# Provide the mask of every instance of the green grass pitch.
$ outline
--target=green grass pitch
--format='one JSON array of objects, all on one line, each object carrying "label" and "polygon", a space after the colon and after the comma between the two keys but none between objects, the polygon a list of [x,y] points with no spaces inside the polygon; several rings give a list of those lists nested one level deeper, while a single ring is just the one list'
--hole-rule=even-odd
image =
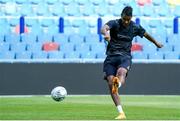
[{"label": "green grass pitch", "polygon": [[[60,102],[56,102],[52,100],[50,96],[40,96],[18,97],[12,97],[4,96],[6,97],[0,96],[0,120],[113,120],[118,114],[116,109],[109,95],[84,95],[80,96],[76,95],[68,95],[64,101]],[[121,98],[124,110],[126,114],[128,120],[180,120],[180,96],[155,96],[151,95],[151,96],[126,95],[122,95]]]}]

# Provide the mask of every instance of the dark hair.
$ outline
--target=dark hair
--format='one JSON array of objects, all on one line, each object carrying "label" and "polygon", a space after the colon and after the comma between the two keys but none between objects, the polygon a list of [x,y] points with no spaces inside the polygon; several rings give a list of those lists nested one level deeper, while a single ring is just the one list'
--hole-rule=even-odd
[{"label": "dark hair", "polygon": [[126,6],[122,11],[121,16],[125,16],[124,15],[128,16],[132,16],[133,8],[130,6]]}]

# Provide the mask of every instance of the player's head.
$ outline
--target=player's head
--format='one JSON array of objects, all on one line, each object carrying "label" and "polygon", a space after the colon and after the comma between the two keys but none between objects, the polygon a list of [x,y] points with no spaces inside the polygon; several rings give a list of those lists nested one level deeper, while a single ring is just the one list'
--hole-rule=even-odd
[{"label": "player's head", "polygon": [[123,25],[127,27],[130,23],[132,16],[133,11],[132,7],[128,6],[127,6],[122,10],[121,17]]}]

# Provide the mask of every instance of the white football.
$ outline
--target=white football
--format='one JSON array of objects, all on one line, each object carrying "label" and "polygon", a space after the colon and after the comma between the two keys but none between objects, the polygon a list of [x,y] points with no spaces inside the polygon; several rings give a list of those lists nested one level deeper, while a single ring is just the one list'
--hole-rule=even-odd
[{"label": "white football", "polygon": [[51,93],[51,97],[56,101],[60,101],[64,100],[67,95],[67,92],[65,88],[61,86],[59,86],[55,87],[54,89],[52,89]]}]

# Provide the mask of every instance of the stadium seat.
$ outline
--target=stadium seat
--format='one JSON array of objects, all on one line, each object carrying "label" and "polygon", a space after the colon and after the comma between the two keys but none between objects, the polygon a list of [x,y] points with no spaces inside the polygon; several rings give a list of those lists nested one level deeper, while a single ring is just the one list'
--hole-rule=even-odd
[{"label": "stadium seat", "polygon": [[49,59],[64,59],[64,53],[59,51],[51,51],[53,52],[49,52]]},{"label": "stadium seat", "polygon": [[61,44],[65,44],[69,42],[69,37],[68,39],[69,36],[65,34],[59,33],[57,35],[56,33],[53,37],[53,41],[59,43],[61,46]]},{"label": "stadium seat", "polygon": [[166,52],[165,55],[165,59],[180,59],[180,52]]},{"label": "stadium seat", "polygon": [[19,43],[21,41],[20,36],[19,34],[11,34],[9,33],[5,35],[5,42],[10,43]]},{"label": "stadium seat", "polygon": [[15,59],[15,53],[10,51],[6,51],[4,52],[0,52],[0,59]]},{"label": "stadium seat", "polygon": [[51,8],[49,8],[49,12],[54,16],[57,16],[60,17],[58,16],[62,17],[66,15],[66,13],[64,11],[64,6],[60,3],[62,2],[57,2],[57,3],[51,6]]},{"label": "stadium seat", "polygon": [[151,44],[143,45],[143,52],[157,52],[157,48],[154,44],[150,43]]},{"label": "stadium seat", "polygon": [[83,59],[96,59],[96,53],[93,53],[89,51],[90,52],[81,52],[80,58],[81,57]]},{"label": "stadium seat", "polygon": [[89,44],[83,43],[79,44],[75,44],[75,51],[77,52],[81,52],[88,53],[90,51],[90,47]]},{"label": "stadium seat", "polygon": [[67,7],[64,8],[65,12],[67,16],[80,16],[80,12],[78,6],[78,5],[73,2],[69,4],[68,3]]},{"label": "stadium seat", "polygon": [[10,44],[10,50],[16,52],[22,52],[27,50],[27,45],[24,43],[12,43],[14,44]]},{"label": "stadium seat", "polygon": [[23,52],[16,52],[15,57],[15,59],[31,59],[32,57],[32,53],[31,52],[27,52],[23,51],[25,52],[21,51]]},{"label": "stadium seat", "polygon": [[132,58],[135,59],[147,59],[148,58],[148,54],[145,52],[136,51],[132,52]]},{"label": "stadium seat", "polygon": [[77,34],[73,34],[69,36],[69,39],[70,43],[79,44],[84,43],[84,36],[82,36]]},{"label": "stadium seat", "polygon": [[103,52],[101,53],[105,52],[106,48],[104,43],[98,43],[100,44],[95,43],[91,43],[93,44],[90,44],[90,48],[92,52]]},{"label": "stadium seat", "polygon": [[142,51],[143,47],[141,44],[137,43],[132,43],[131,51]]},{"label": "stadium seat", "polygon": [[148,59],[154,59],[152,60],[160,59],[164,59],[164,54],[161,52],[154,52],[156,53],[152,52],[149,52],[148,56],[149,54]]},{"label": "stadium seat", "polygon": [[75,49],[75,48],[73,43],[69,43],[65,44],[60,44],[60,51],[62,52],[66,52],[70,53],[76,50]]},{"label": "stadium seat", "polygon": [[35,44],[37,41],[37,35],[31,33],[27,33],[25,34],[21,34],[21,39],[22,43],[33,44]]},{"label": "stadium seat", "polygon": [[89,44],[94,43],[99,43],[100,42],[99,37],[99,35],[97,34],[87,34],[85,37],[85,43]]},{"label": "stadium seat", "polygon": [[105,59],[106,57],[106,56],[105,52],[97,52],[96,54],[96,58],[99,59]]},{"label": "stadium seat", "polygon": [[43,43],[42,47],[44,51],[55,51],[59,50],[59,44],[54,42],[47,42]]},{"label": "stadium seat", "polygon": [[5,52],[10,50],[10,46],[9,43],[5,43],[4,42],[0,43],[0,52]]},{"label": "stadium seat", "polygon": [[76,52],[70,52],[72,53],[65,52],[65,59],[79,59],[80,57],[80,53]]},{"label": "stadium seat", "polygon": [[37,42],[43,43],[46,42],[52,42],[53,40],[53,36],[49,34],[41,33],[40,32],[37,36]]},{"label": "stadium seat", "polygon": [[27,51],[37,52],[41,52],[42,50],[42,43],[37,43],[35,44],[27,44]]},{"label": "stadium seat", "polygon": [[48,57],[48,53],[43,51],[34,51],[32,54],[32,59],[47,59]]}]

